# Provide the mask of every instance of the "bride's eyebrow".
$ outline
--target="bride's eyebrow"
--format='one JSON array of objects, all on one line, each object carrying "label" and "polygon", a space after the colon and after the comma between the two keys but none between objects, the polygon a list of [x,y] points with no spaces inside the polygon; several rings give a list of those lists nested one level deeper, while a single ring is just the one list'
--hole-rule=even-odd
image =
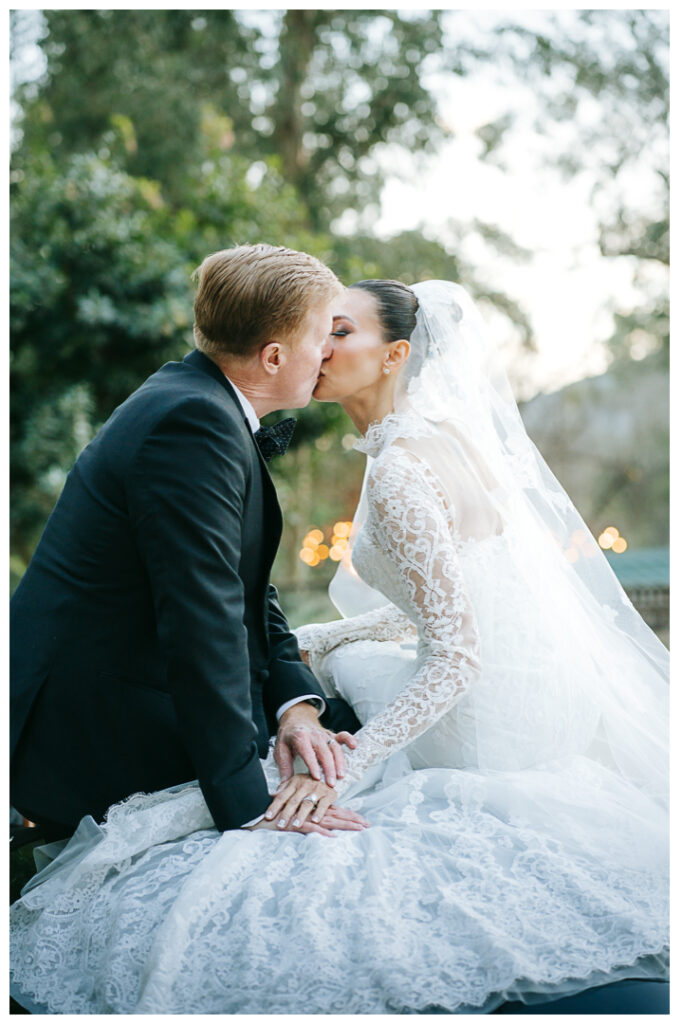
[{"label": "bride's eyebrow", "polygon": [[346,314],[338,314],[333,316],[333,324],[338,320],[342,319],[346,320],[355,326],[358,326],[357,322],[353,318]]}]

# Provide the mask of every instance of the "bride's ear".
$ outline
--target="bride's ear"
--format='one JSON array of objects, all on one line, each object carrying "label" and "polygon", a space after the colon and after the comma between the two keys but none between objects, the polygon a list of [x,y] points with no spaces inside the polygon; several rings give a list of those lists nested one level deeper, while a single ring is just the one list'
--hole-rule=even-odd
[{"label": "bride's ear", "polygon": [[386,360],[386,364],[391,371],[398,369],[404,365],[410,353],[410,342],[405,339],[401,339],[391,344],[391,352],[389,356]]}]

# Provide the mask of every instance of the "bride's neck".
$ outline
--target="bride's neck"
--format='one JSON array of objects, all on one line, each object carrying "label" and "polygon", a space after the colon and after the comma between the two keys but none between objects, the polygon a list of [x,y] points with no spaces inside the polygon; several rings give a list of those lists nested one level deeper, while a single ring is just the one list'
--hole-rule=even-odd
[{"label": "bride's neck", "polygon": [[[394,410],[394,380],[387,380],[387,386],[371,389],[367,389],[341,400],[340,404],[361,434],[365,434],[370,424],[381,420]],[[384,380],[380,383],[384,386]]]}]

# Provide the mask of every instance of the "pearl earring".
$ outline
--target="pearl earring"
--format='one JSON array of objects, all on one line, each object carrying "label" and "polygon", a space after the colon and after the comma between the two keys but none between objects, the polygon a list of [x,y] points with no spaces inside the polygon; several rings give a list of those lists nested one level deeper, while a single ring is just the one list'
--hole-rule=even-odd
[{"label": "pearl earring", "polygon": [[383,369],[383,373],[388,375],[390,373],[390,369],[388,367],[384,367]]}]

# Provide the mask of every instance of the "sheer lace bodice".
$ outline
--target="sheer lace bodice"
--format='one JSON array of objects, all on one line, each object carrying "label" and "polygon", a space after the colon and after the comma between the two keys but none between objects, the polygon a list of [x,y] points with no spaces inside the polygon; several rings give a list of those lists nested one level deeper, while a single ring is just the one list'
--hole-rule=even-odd
[{"label": "sheer lace bodice", "polygon": [[418,738],[447,712],[475,685],[480,672],[479,641],[476,622],[456,551],[454,514],[427,463],[401,443],[405,439],[395,429],[395,416],[370,429],[369,435],[376,457],[368,482],[368,517],[354,544],[353,566],[362,578],[389,599],[388,605],[345,621],[303,627],[296,632],[301,647],[319,658],[343,644],[362,639],[399,639],[418,635],[418,658],[414,676],[392,702],[357,733],[358,748],[346,755],[347,773],[337,792],[342,792],[370,767]]}]

